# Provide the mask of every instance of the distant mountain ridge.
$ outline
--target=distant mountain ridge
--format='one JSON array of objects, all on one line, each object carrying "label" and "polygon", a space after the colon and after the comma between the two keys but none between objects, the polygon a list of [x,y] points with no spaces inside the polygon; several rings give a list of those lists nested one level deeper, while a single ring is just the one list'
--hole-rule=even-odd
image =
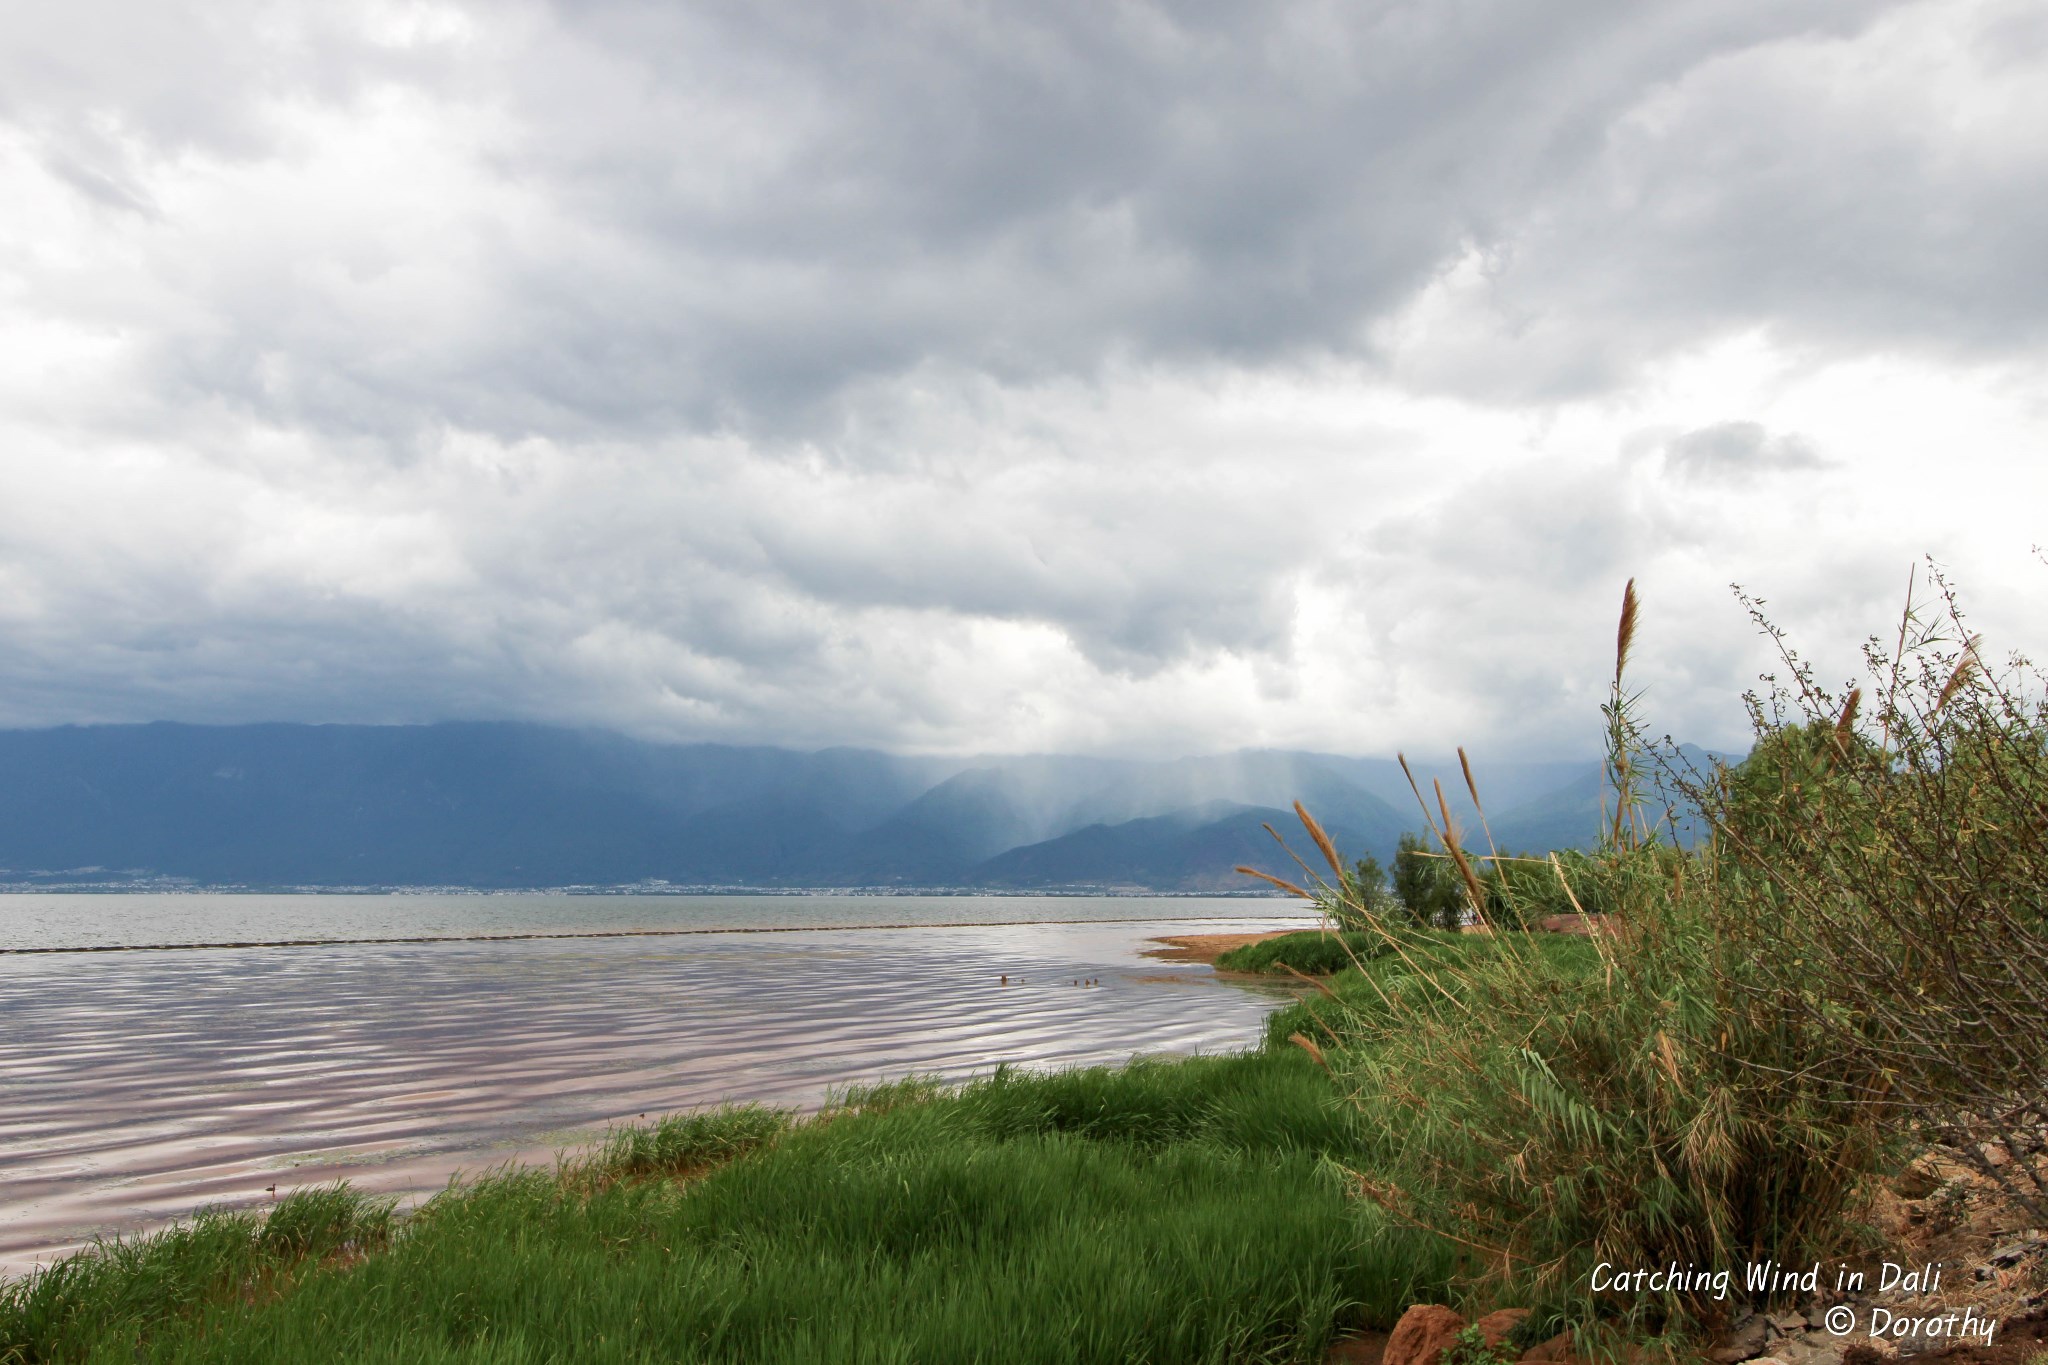
[{"label": "distant mountain ridge", "polygon": [[[763,746],[657,744],[608,733],[512,723],[363,726],[274,724],[214,727],[162,723],[0,732],[0,882],[18,885],[156,878],[219,886],[459,886],[501,888],[622,885],[1235,891],[1254,889],[1235,864],[1299,874],[1262,826],[1269,824],[1307,853],[1291,803],[1302,800],[1349,855],[1390,856],[1401,831],[1425,827],[1406,779],[1393,761],[1264,749],[1162,762],[1061,756],[930,758],[848,748],[803,752]],[[1502,848],[1591,842],[1597,825],[1598,762],[1501,764],[1480,774]],[[1470,835],[1477,827],[1455,762],[1416,769],[1428,801],[1440,777],[1454,816]]]}]

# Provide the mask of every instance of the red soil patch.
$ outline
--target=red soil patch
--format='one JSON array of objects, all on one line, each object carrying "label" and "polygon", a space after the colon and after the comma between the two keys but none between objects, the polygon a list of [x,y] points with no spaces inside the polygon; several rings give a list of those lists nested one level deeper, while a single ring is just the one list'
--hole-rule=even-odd
[{"label": "red soil patch", "polygon": [[1325,1357],[1326,1365],[1380,1365],[1389,1337],[1387,1332],[1369,1331],[1340,1338],[1332,1342]]},{"label": "red soil patch", "polygon": [[1142,955],[1168,961],[1214,964],[1222,954],[1240,947],[1298,931],[1293,929],[1260,933],[1208,934],[1161,937],[1149,941],[1166,946],[1144,950]]}]

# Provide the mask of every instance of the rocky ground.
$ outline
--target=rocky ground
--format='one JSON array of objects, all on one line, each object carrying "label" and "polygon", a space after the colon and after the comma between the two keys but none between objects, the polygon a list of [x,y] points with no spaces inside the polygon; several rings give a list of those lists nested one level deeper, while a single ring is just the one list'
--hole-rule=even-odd
[{"label": "rocky ground", "polygon": [[[1875,1195],[1867,1215],[1890,1250],[1867,1265],[1870,1289],[1850,1294],[1824,1288],[1804,1302],[1743,1316],[1704,1353],[1708,1365],[1877,1365],[1912,1356],[1924,1365],[2048,1365],[2048,1232],[2000,1182],[1957,1152],[1935,1148]],[[1441,1305],[1416,1305],[1405,1314],[1391,1334],[1371,1334],[1337,1342],[1327,1359],[1357,1365],[1491,1365],[1514,1360],[1530,1365],[1575,1365],[1570,1338],[1562,1336],[1519,1351],[1511,1344],[1525,1314],[1517,1309],[1498,1310],[1471,1323]],[[2046,1133],[2022,1153],[1991,1145],[1977,1149],[1989,1165],[2025,1185],[2021,1163],[2048,1178],[2048,1139]],[[1886,1260],[1902,1268],[1895,1285],[1884,1286],[1878,1266]]]}]

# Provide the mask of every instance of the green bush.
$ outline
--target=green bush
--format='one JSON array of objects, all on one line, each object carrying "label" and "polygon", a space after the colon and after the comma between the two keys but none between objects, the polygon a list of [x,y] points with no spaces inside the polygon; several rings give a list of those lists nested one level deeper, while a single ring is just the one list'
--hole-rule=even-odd
[{"label": "green bush", "polygon": [[1939,605],[1909,600],[1897,632],[1865,647],[1872,703],[1865,714],[1862,688],[1830,694],[1777,634],[1791,682],[1749,702],[1758,740],[1749,758],[1731,773],[1692,785],[1713,824],[1719,929],[1743,953],[1744,984],[1793,1023],[1820,1036],[1856,1104],[1946,1143],[2046,1219],[2048,1184],[2027,1163],[1989,1161],[1987,1144],[2022,1151],[2048,1129],[2048,896],[2048,688],[2023,658],[1992,674],[1938,572]]},{"label": "green bush", "polygon": [[[1575,914],[1603,914],[1612,909],[1606,890],[1611,880],[1604,862],[1613,860],[1614,852],[1593,854],[1578,850],[1560,850],[1543,857],[1525,854],[1473,859],[1485,865],[1479,876],[1485,922],[1495,929],[1517,929],[1539,924],[1545,917]],[[1672,850],[1656,855],[1642,850],[1633,856],[1662,856],[1669,862]]]},{"label": "green bush", "polygon": [[1394,865],[1393,882],[1394,894],[1414,922],[1420,925],[1455,931],[1461,924],[1466,904],[1466,891],[1455,869],[1443,854],[1432,851],[1431,843],[1415,833],[1403,833],[1400,838]]},{"label": "green bush", "polygon": [[1219,969],[1236,972],[1286,974],[1286,968],[1308,976],[1330,975],[1387,952],[1387,941],[1384,935],[1362,931],[1340,932],[1309,930],[1255,942],[1222,954],[1215,963]]},{"label": "green bush", "polygon": [[[1717,823],[1781,857],[1776,868],[1717,849],[1694,854],[1665,845],[1641,813],[1643,740],[1622,680],[1637,611],[1633,583],[1626,592],[1607,718],[1611,821],[1599,852],[1534,861],[1476,859],[1437,829],[1471,904],[1499,927],[1568,907],[1600,912],[1600,932],[1568,949],[1550,947],[1553,936],[1502,932],[1476,937],[1488,947],[1376,957],[1271,1021],[1270,1043],[1300,1033],[1347,1083],[1361,1119],[1354,1188],[1397,1221],[1436,1230],[1468,1250],[1462,1289],[1477,1300],[1529,1304],[1546,1321],[1614,1318],[1633,1330],[1694,1325],[1741,1307],[1681,1289],[1620,1299],[1595,1297],[1588,1279],[1594,1265],[1729,1267],[1764,1256],[1798,1265],[1848,1250],[1861,1233],[1849,1217],[1868,1179],[1897,1152],[1895,1111],[1871,1102],[1870,1070],[1842,1063],[1844,1041],[1888,1033],[1842,1006],[1853,999],[1881,1012],[1884,995],[1936,971],[1941,954],[1884,929],[1868,893],[1887,887],[1936,903],[1932,882],[1955,863],[1933,855],[1887,882],[1867,870],[1883,820],[1857,812],[1870,793],[1895,792],[1897,779],[1872,767],[1857,781],[1811,781],[1817,737],[1810,727],[1763,751],[1790,755],[1798,764],[1729,790],[1744,794]],[[1939,764],[1951,814],[1996,810],[2009,819],[2032,810],[2039,847],[2042,729],[2028,729],[2007,710],[1996,742],[1950,745]],[[1953,888],[1999,889],[2006,943],[2027,947],[2024,889],[1981,870]],[[2013,1030],[1996,1046],[2009,1099],[2029,1074],[2013,1060],[2043,1055],[2039,1028]],[[1972,1006],[2003,999],[1996,984],[1949,981],[1940,1005],[1959,1032]],[[1959,798],[1978,771],[2009,794],[1970,806]],[[1863,940],[1855,952],[1819,953],[1828,926]],[[1954,1033],[1938,1058],[1952,1067],[1971,1053]],[[1327,839],[1305,815],[1303,824],[1334,867]],[[2028,984],[2024,967],[1983,978]],[[1973,770],[1973,752],[2006,758]],[[1933,839],[1938,825],[1930,818],[1911,825]]]}]

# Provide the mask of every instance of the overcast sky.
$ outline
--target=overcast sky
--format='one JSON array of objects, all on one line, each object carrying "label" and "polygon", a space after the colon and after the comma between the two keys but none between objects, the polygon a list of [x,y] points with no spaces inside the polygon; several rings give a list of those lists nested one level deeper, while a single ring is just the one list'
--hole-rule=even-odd
[{"label": "overcast sky", "polygon": [[1943,0],[1228,2],[383,4],[0,0],[0,722],[535,719],[666,737],[908,749],[1179,754],[1265,744],[1370,754],[1467,744],[1477,756],[1593,753],[1622,582],[1637,576],[1646,604],[1636,663],[1654,728],[1733,747],[1746,735],[1739,695],[1766,660],[1728,583],[1753,588],[1834,678],[1893,616],[1916,556],[1948,564],[1993,646],[2041,649],[2048,472],[2048,4]]}]

